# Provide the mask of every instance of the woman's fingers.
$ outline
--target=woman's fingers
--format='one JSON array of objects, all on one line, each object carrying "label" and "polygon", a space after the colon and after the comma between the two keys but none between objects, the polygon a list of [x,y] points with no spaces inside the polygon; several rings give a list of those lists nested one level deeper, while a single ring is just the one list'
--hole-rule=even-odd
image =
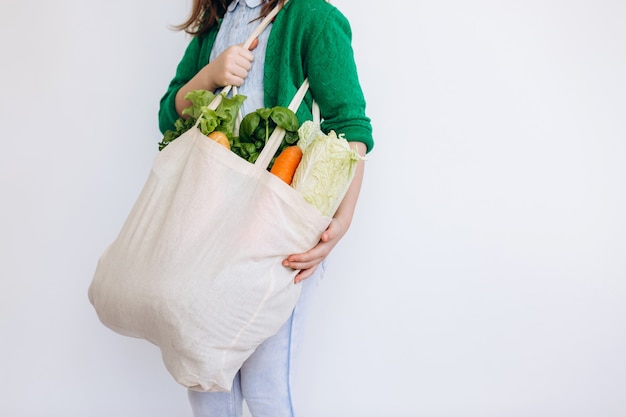
[{"label": "woman's fingers", "polygon": [[314,267],[307,269],[302,270],[297,273],[294,279],[294,284],[296,284],[308,278],[313,275],[318,266],[319,265],[315,265]]},{"label": "woman's fingers", "polygon": [[221,86],[230,85],[240,86],[248,75],[249,70],[251,69],[254,56],[249,50],[240,45],[236,45],[228,48],[210,64],[212,66],[211,77],[217,85]]}]

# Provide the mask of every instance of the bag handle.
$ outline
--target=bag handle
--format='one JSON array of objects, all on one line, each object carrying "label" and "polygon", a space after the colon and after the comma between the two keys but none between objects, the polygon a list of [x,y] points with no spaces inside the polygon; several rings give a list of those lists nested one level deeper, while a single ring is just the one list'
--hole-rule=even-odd
[{"label": "bag handle", "polygon": [[[257,165],[265,169],[268,167],[273,157],[279,148],[286,133],[285,129],[277,125],[268,139],[255,163]],[[304,80],[304,81],[292,99],[288,107],[291,111],[296,112],[308,90],[309,86],[308,78]]]}]

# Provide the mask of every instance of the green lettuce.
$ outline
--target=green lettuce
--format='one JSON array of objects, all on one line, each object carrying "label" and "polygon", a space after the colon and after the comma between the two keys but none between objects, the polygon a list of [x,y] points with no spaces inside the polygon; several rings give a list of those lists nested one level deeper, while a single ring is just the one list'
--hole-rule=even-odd
[{"label": "green lettuce", "polygon": [[196,90],[188,92],[185,96],[185,99],[190,100],[192,104],[181,112],[186,118],[180,117],[175,121],[173,130],[167,130],[164,134],[162,141],[159,144],[159,152],[163,149],[170,143],[195,125],[199,117],[201,117],[198,127],[203,134],[207,135],[216,130],[224,133],[228,136],[231,146],[235,136],[234,134],[237,115],[242,104],[247,97],[243,95],[236,95],[232,97],[228,97],[224,96],[217,109],[213,110],[208,107],[210,103],[214,100],[215,94],[206,90]]},{"label": "green lettuce", "polygon": [[325,216],[333,216],[346,193],[355,174],[357,165],[361,158],[357,151],[349,146],[348,142],[342,135],[338,136],[333,130],[327,135],[322,132],[318,124],[310,121],[305,121],[298,130],[299,138],[298,145],[303,151],[302,159],[296,171],[291,186],[303,196],[305,200],[314,206]]}]

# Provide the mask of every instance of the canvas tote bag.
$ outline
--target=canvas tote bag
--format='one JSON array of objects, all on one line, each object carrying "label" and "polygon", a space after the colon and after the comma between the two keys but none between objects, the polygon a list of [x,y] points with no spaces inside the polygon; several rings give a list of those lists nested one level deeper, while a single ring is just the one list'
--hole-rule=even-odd
[{"label": "canvas tote bag", "polygon": [[[117,333],[150,341],[160,349],[165,366],[178,383],[196,391],[229,391],[236,373],[243,363],[264,340],[276,333],[289,317],[299,297],[301,286],[293,283],[296,271],[283,267],[281,261],[290,254],[303,252],[315,246],[332,219],[322,215],[291,187],[269,172],[267,168],[283,137],[284,131],[276,129],[255,164],[251,164],[204,135],[195,126],[172,142],[157,155],[145,184],[119,234],[100,257],[87,294],[102,323]],[[305,81],[288,107],[296,111],[308,87]]]}]

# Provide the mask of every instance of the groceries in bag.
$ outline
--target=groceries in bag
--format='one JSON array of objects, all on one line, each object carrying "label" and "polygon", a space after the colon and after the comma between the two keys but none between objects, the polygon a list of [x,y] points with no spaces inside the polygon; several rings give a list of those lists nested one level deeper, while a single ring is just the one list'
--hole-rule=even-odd
[{"label": "groceries in bag", "polygon": [[[276,154],[269,164],[268,169],[292,187],[325,216],[333,216],[347,191],[356,171],[357,162],[362,158],[341,134],[337,135],[334,130],[325,135],[317,122],[305,121],[301,126],[293,110],[285,107],[261,108],[243,117],[237,134],[236,123],[238,111],[246,97],[242,95],[235,95],[231,98],[224,96],[215,110],[209,107],[217,95],[205,90],[196,90],[187,94],[185,98],[191,101],[192,105],[183,111],[185,118],[181,117],[175,123],[175,130],[168,130],[159,144],[160,151],[186,131],[193,127],[200,117],[198,127],[202,133],[215,140],[219,138],[224,146],[249,162],[254,163],[274,130],[277,126],[285,129],[285,134]],[[278,166],[273,165],[279,160]]]}]

